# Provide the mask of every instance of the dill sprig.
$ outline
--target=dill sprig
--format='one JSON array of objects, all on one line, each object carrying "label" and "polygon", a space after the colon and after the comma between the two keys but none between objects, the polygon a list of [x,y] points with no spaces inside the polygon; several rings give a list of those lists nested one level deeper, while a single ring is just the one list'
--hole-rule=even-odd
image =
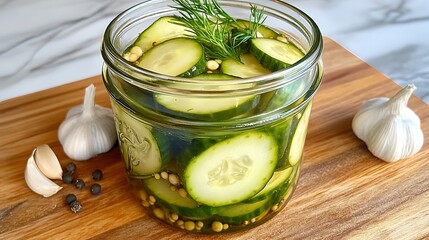
[{"label": "dill sprig", "polygon": [[256,37],[257,31],[260,25],[262,25],[266,17],[263,10],[256,7],[255,5],[251,4],[251,11],[249,19],[249,26],[237,23],[236,19],[232,17],[226,12],[222,8],[215,0],[172,0],[178,5],[172,7],[179,11],[178,21],[177,23],[189,28],[190,32],[189,36],[194,38],[202,44],[205,48],[206,53],[209,58],[225,59],[230,58],[240,61],[240,54],[247,46],[251,38]]}]

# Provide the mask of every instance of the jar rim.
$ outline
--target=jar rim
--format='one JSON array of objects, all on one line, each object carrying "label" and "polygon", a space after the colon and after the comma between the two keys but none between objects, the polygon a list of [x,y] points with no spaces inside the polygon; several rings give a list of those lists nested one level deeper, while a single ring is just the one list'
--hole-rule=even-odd
[{"label": "jar rim", "polygon": [[[105,31],[101,47],[101,53],[104,60],[111,70],[125,76],[126,81],[140,88],[145,88],[155,92],[168,93],[172,91],[176,94],[199,94],[200,90],[178,89],[174,87],[175,83],[195,85],[200,85],[202,86],[207,84],[207,80],[181,77],[170,76],[149,71],[132,64],[123,58],[120,52],[118,52],[114,46],[112,37],[114,33],[115,24],[131,15],[135,12],[149,4],[153,4],[155,1],[144,1],[127,9],[121,13],[110,22]],[[269,0],[270,3],[282,5],[300,16],[310,28],[310,32],[308,32],[312,38],[311,44],[304,57],[287,68],[263,75],[254,77],[223,80],[211,80],[210,84],[221,86],[229,85],[233,86],[251,84],[258,84],[251,89],[240,88],[239,90],[246,94],[246,92],[255,91],[255,87],[262,91],[286,85],[294,81],[298,77],[304,74],[319,61],[323,46],[323,39],[319,28],[315,22],[304,12],[290,4],[284,2]],[[237,0],[233,2],[242,3],[251,3],[266,10],[269,9],[271,14],[276,13],[277,15],[286,14],[274,8],[267,8],[264,3]],[[237,91],[237,87],[230,90],[221,90],[222,94],[226,94]],[[231,1],[217,1],[221,5],[231,6]],[[211,93],[207,89],[204,94]],[[173,7],[171,12],[174,12]]]}]

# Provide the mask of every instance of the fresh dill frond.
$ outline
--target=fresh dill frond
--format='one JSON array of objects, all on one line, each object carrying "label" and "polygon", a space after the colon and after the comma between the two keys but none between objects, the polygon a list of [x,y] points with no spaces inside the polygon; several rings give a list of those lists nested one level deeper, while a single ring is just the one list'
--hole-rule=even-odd
[{"label": "fresh dill frond", "polygon": [[179,14],[177,23],[189,28],[190,32],[189,37],[193,37],[205,47],[206,53],[209,58],[226,59],[231,58],[240,61],[240,54],[247,46],[250,40],[256,36],[259,26],[262,25],[266,18],[263,9],[259,9],[255,5],[251,4],[250,9],[249,26],[244,26],[241,24],[237,23],[236,19],[231,16],[218,4],[216,0],[172,0],[178,5],[172,7],[178,10]]}]

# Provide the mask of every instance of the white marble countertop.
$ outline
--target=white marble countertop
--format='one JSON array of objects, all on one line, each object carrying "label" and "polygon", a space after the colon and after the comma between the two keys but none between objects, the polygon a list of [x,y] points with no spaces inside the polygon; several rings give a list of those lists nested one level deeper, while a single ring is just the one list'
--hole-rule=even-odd
[{"label": "white marble countertop", "polygon": [[[66,0],[0,0],[0,102],[5,100],[100,74],[102,61],[99,49],[101,37],[107,24],[120,12],[141,1],[135,0]],[[417,86],[416,95],[429,104],[429,2],[425,0],[292,0],[286,1],[305,11],[318,23],[324,35],[331,38],[402,86],[412,82]]]}]

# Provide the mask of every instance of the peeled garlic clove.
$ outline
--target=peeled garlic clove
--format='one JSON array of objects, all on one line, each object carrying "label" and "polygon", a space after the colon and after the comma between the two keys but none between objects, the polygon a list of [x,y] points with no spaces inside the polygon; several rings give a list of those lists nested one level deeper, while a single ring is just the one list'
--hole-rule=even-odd
[{"label": "peeled garlic clove", "polygon": [[62,189],[62,187],[57,185],[43,174],[39,169],[36,164],[34,157],[36,150],[37,149],[34,149],[32,154],[28,160],[27,163],[25,170],[25,180],[29,188],[36,193],[45,197],[49,197],[55,194],[60,190]]},{"label": "peeled garlic clove", "polygon": [[57,179],[61,180],[62,178],[63,171],[58,159],[55,154],[49,146],[45,144],[42,145],[38,146],[37,146],[35,151],[34,158],[37,165],[37,166],[43,174],[47,177],[51,179]]}]

